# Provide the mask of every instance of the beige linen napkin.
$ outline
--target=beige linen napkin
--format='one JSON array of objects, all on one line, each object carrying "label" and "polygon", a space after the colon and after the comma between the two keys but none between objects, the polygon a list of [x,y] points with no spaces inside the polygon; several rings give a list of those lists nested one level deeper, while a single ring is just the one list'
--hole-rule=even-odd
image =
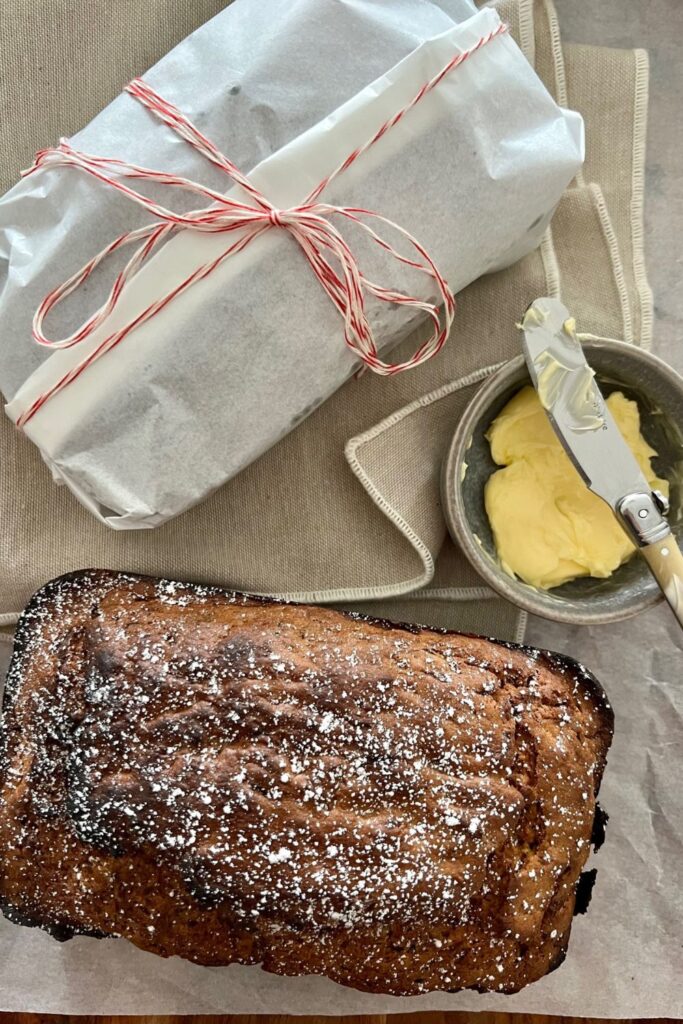
[{"label": "beige linen napkin", "polygon": [[[65,489],[54,485],[36,450],[3,415],[0,424],[0,623],[11,624],[33,590],[52,576],[83,566],[99,566],[203,581],[311,601],[330,601],[389,616],[508,637],[521,637],[524,616],[488,591],[446,535],[439,499],[439,466],[459,416],[486,373],[520,351],[515,322],[526,306],[540,294],[561,295],[572,308],[583,331],[649,345],[652,301],[644,274],[642,247],[642,189],[648,63],[643,53],[570,46],[563,52],[551,0],[507,0],[498,5],[526,54],[558,101],[580,110],[586,120],[588,152],[584,171],[564,196],[541,248],[508,270],[480,279],[458,296],[459,307],[452,335],[442,355],[415,371],[385,380],[370,373],[344,387],[290,435],[205,502],[155,531],[113,533],[93,519]],[[35,150],[85,122],[133,75],[142,72],[177,39],[224,5],[216,0],[92,3],[88,25],[81,25],[67,0],[46,0],[40,6],[21,0],[9,14],[13,49],[1,59],[19,67],[18,77],[2,74],[3,108],[12,112],[4,125],[7,185]],[[40,28],[50,19],[50,39]]]}]

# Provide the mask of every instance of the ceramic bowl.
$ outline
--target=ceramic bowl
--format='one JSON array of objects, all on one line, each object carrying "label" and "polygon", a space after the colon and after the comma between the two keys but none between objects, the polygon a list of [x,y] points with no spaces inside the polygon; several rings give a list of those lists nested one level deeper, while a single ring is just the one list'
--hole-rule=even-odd
[{"label": "ceramic bowl", "polygon": [[[636,555],[606,579],[583,577],[544,592],[506,574],[498,560],[484,502],[484,485],[496,468],[485,435],[492,421],[512,396],[531,381],[521,354],[494,373],[472,399],[460,422],[444,462],[442,478],[443,506],[450,532],[480,575],[494,590],[523,609],[553,620],[578,624],[606,623],[628,618],[658,602],[663,597],[644,560]],[[670,482],[670,525],[683,545],[683,378],[661,360],[646,351],[621,342],[594,339],[583,341],[584,350],[604,396],[617,389],[636,400],[640,409],[642,434],[659,455],[652,462],[657,474]]]}]

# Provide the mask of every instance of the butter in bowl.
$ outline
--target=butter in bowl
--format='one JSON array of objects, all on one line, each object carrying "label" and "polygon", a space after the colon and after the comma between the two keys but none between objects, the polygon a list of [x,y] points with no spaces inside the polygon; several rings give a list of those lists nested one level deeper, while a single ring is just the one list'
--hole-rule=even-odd
[{"label": "butter in bowl", "polygon": [[[582,576],[607,578],[636,553],[636,547],[621,526],[608,505],[588,488],[575,469],[554,432],[535,389],[530,384],[517,392],[496,417],[487,433],[493,459],[500,468],[489,477],[485,489],[485,505],[501,564],[507,572],[540,589],[551,589]],[[607,405],[651,487],[668,497],[669,482],[657,476],[652,464],[657,453],[642,436],[638,403],[615,390],[607,397]]]},{"label": "butter in bowl", "polygon": [[[493,589],[523,609],[554,620],[582,624],[604,623],[629,617],[662,599],[662,590],[607,503],[588,489],[553,430],[542,388],[537,393],[522,354],[494,373],[471,401],[460,422],[444,462],[442,484],[444,513],[451,533],[477,571]],[[668,521],[675,539],[683,538],[683,379],[661,360],[638,347],[612,340],[583,338],[582,348],[611,414],[657,501],[669,502]]]}]

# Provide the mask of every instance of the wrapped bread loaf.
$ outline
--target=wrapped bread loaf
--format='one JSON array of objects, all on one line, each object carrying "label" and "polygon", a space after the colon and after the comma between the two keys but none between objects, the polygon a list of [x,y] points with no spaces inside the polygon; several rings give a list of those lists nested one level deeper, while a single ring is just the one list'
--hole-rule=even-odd
[{"label": "wrapped bread loaf", "polygon": [[[49,160],[0,199],[0,245],[3,255],[0,301],[0,384],[9,417],[34,441],[51,470],[99,520],[120,531],[157,527],[203,499],[266,451],[347,381],[363,364],[345,343],[344,320],[287,227],[270,228],[239,252],[223,258],[235,241],[234,231],[181,230],[165,240],[118,291],[117,302],[92,331],[87,324],[114,284],[116,264],[103,263],[45,324],[50,339],[73,333],[81,340],[57,349],[33,342],[34,314],[51,293],[125,232],[147,228],[158,216],[100,177]],[[494,12],[461,0],[378,2],[374,0],[235,0],[147,72],[143,81],[213,143],[283,215],[292,210],[421,93],[423,97],[319,195],[322,203],[377,212],[416,237],[455,294],[479,276],[509,266],[539,246],[553,210],[583,161],[583,125],[579,114],[559,108]],[[78,151],[176,175],[243,202],[246,194],[224,173],[126,91],[70,141]],[[366,281],[428,303],[441,301],[433,278],[394,258],[339,214],[332,216]],[[426,308],[367,295],[367,317],[383,358],[425,319]],[[116,183],[144,192],[165,209],[199,211],[208,198],[137,177]],[[393,227],[371,218],[369,225],[410,260],[416,251]],[[332,275],[346,276],[333,252],[322,250]],[[472,54],[441,80],[442,69],[465,52]],[[108,340],[135,323],[128,335],[110,348]],[[455,329],[451,345],[468,345]],[[421,90],[438,77],[438,89]]]}]

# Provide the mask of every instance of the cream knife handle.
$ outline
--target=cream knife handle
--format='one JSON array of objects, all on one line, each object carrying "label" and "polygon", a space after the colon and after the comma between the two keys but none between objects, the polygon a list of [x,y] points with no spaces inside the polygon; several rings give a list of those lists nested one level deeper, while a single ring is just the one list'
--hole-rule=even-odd
[{"label": "cream knife handle", "polygon": [[669,533],[667,537],[641,548],[640,552],[647,562],[651,571],[656,579],[679,623],[683,628],[683,555],[673,534]]},{"label": "cream knife handle", "polygon": [[683,628],[683,555],[673,534],[662,512],[666,511],[666,499],[656,492],[635,492],[625,496],[618,504],[616,511],[624,528],[641,552],[679,623]]}]

